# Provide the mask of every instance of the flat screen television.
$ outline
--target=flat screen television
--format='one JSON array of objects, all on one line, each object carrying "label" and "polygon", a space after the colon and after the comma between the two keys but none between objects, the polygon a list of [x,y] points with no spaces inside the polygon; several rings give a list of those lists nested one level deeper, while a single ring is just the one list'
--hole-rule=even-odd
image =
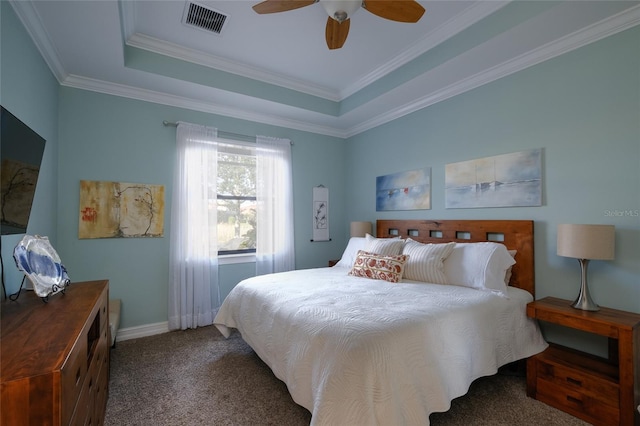
[{"label": "flat screen television", "polygon": [[1,106],[0,128],[0,221],[1,235],[26,233],[45,147],[45,140],[5,108]]}]

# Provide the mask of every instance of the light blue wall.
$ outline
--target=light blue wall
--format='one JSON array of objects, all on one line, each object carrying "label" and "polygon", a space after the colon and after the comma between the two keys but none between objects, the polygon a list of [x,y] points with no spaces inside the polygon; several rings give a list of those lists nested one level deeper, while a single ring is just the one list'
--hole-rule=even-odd
[{"label": "light blue wall", "polygon": [[[52,74],[12,9],[8,2],[2,1],[0,5],[1,14],[0,35],[0,102],[3,106],[46,140],[45,149],[27,233],[48,236],[54,246],[57,242],[57,178],[58,124],[57,120],[58,82]],[[16,268],[13,258],[13,249],[24,235],[1,236],[2,244],[2,256],[7,293],[11,294],[17,291],[24,275]]]},{"label": "light blue wall", "polygon": [[[122,328],[167,321],[167,302],[170,219],[170,207],[175,156],[175,127],[163,127],[162,121],[184,121],[213,126],[225,131],[251,135],[260,134],[291,139],[295,143],[292,148],[294,192],[296,264],[297,269],[325,266],[345,245],[347,237],[344,215],[343,141],[339,139],[134,100],[64,87],[60,90],[60,170],[59,189],[60,205],[58,221],[59,241],[57,248],[73,281],[109,278],[111,297],[122,298]],[[164,237],[147,239],[78,239],[79,180],[115,181],[165,185],[166,200]],[[330,189],[330,199],[333,241],[325,243],[311,243],[312,187],[322,183]],[[255,264],[222,265],[220,269],[221,291],[223,298],[238,281],[255,273]]]},{"label": "light blue wall", "polygon": [[[443,102],[354,137],[347,142],[346,159],[351,166],[345,174],[348,187],[347,220],[373,220],[377,218],[472,219],[535,219],[536,297],[553,296],[569,299],[576,298],[579,288],[580,270],[577,260],[556,256],[556,228],[559,223],[587,223],[616,225],[616,256],[614,261],[592,261],[589,267],[589,280],[592,297],[601,305],[640,313],[640,125],[640,27],[636,27]],[[445,209],[444,176],[445,164],[535,148],[543,148],[543,206],[526,208]],[[432,210],[407,212],[375,212],[375,176],[424,167],[432,167]]]}]

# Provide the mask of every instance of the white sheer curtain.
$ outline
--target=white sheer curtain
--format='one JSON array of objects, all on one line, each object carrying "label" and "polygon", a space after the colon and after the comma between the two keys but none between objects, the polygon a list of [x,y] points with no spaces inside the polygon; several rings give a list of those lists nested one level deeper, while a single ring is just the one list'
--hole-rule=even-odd
[{"label": "white sheer curtain", "polygon": [[280,139],[261,136],[257,136],[256,178],[257,182],[256,195],[258,205],[257,210],[256,271],[257,275],[286,271],[295,269],[294,236],[292,179],[291,142],[287,139]]},{"label": "white sheer curtain", "polygon": [[174,180],[171,215],[169,289],[169,330],[193,328],[212,324],[215,312],[220,304],[218,277],[217,242],[217,225],[216,208],[209,209],[209,194],[216,194],[217,158],[217,129],[184,123],[179,123],[177,129],[177,161]]}]

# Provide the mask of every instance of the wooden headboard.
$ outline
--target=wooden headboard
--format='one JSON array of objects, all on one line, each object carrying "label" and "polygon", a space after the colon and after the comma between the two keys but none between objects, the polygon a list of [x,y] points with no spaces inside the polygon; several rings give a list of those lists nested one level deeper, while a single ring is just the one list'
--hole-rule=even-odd
[{"label": "wooden headboard", "polygon": [[535,297],[533,222],[529,220],[377,220],[376,236],[380,238],[393,237],[410,238],[421,243],[470,242],[498,242],[504,244],[508,249],[517,250],[515,258],[516,262],[512,269],[511,286],[523,289],[531,293]]}]

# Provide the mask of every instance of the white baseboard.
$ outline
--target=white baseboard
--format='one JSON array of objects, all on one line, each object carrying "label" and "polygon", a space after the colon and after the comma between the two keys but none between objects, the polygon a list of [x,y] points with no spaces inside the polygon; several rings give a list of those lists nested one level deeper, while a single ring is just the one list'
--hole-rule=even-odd
[{"label": "white baseboard", "polygon": [[149,324],[140,326],[118,329],[116,337],[116,342],[134,339],[169,332],[168,322],[161,322],[159,323]]}]

